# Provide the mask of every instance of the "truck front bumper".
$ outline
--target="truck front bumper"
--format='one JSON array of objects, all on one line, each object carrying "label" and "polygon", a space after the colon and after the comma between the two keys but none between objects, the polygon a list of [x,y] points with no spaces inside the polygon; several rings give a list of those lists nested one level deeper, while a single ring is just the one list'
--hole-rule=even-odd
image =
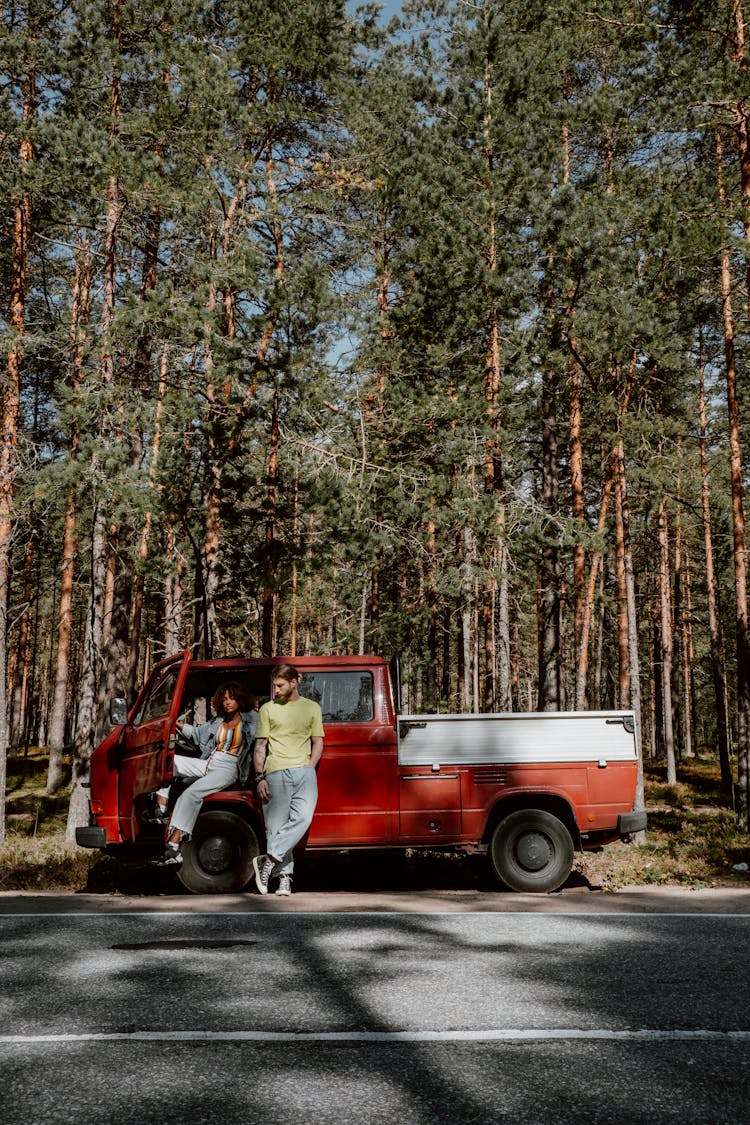
[{"label": "truck front bumper", "polygon": [[628,836],[640,831],[645,830],[647,825],[647,815],[645,811],[635,811],[628,813],[618,815],[618,834],[622,837]]},{"label": "truck front bumper", "polygon": [[88,848],[104,848],[106,844],[106,833],[104,828],[94,826],[76,827],[76,844],[81,847]]}]

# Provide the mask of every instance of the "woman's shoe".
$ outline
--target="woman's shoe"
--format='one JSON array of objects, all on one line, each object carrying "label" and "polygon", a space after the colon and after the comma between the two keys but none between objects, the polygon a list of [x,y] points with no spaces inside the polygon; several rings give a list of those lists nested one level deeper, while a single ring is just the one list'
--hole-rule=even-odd
[{"label": "woman's shoe", "polygon": [[167,806],[163,806],[156,804],[144,810],[141,820],[145,823],[154,824],[163,826],[168,822],[169,814]]},{"label": "woman's shoe", "polygon": [[163,861],[164,865],[180,866],[183,862],[183,858],[180,849],[180,845],[175,843],[166,843],[165,848],[164,857]]}]

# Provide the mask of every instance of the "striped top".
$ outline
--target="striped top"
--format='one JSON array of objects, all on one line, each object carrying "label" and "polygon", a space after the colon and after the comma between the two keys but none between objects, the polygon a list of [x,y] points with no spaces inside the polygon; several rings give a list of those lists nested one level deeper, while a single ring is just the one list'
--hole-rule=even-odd
[{"label": "striped top", "polygon": [[245,739],[242,724],[238,723],[234,726],[229,726],[222,722],[216,734],[216,750],[222,752],[235,756],[239,756],[245,744]]}]

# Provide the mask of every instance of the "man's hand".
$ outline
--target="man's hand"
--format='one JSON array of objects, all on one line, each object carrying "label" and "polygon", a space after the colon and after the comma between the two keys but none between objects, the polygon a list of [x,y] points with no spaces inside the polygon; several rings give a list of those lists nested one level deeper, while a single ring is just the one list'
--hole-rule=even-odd
[{"label": "man's hand", "polygon": [[267,803],[270,799],[270,791],[267,779],[264,778],[257,783],[257,793],[263,803]]}]

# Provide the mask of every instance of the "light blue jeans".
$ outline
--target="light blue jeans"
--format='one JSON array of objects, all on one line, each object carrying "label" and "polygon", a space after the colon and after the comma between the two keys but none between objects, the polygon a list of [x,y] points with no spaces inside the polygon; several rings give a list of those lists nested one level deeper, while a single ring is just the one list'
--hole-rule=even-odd
[{"label": "light blue jeans", "polygon": [[[180,755],[174,757],[174,777],[197,778],[177,799],[171,815],[168,832],[179,828],[185,837],[189,836],[192,832],[201,809],[203,798],[235,783],[238,777],[239,757],[222,751],[215,751],[206,759],[198,759]],[[169,794],[169,786],[157,792],[166,798]]]},{"label": "light blue jeans", "polygon": [[302,766],[289,769],[274,771],[266,775],[271,799],[263,806],[267,841],[267,853],[276,860],[275,874],[292,875],[294,866],[293,849],[306,833],[312,821],[317,801],[318,791],[316,770],[311,766]]}]

